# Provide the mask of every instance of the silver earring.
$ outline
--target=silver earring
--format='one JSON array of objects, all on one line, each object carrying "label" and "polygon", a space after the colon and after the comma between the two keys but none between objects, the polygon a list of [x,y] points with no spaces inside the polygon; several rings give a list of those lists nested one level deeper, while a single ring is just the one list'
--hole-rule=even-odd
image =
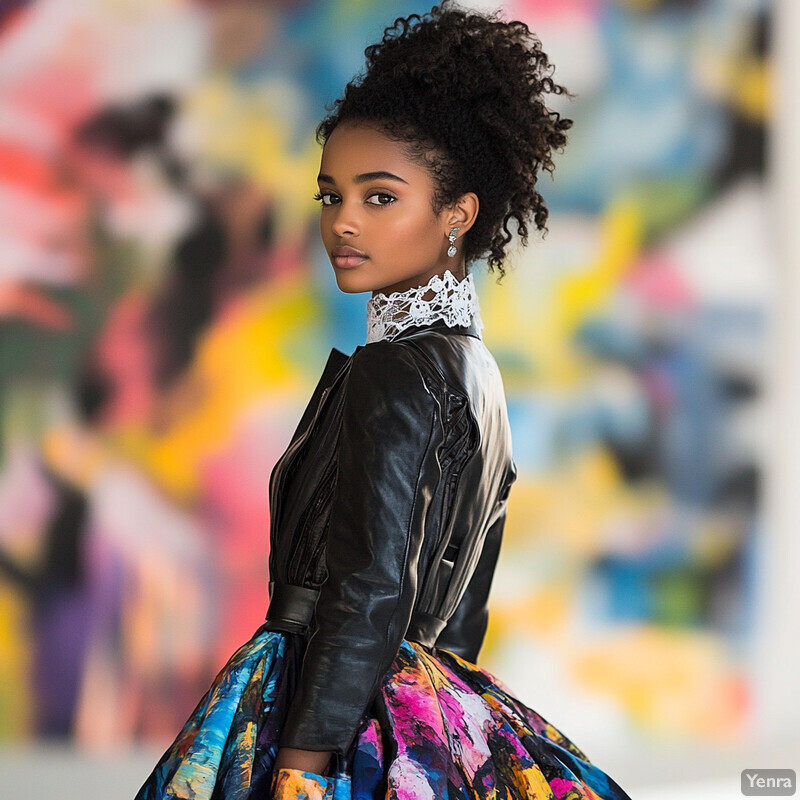
[{"label": "silver earring", "polygon": [[446,254],[450,257],[454,257],[457,253],[457,249],[454,244],[456,238],[456,234],[461,229],[457,227],[453,227],[450,231],[448,235],[448,241],[451,242]]}]

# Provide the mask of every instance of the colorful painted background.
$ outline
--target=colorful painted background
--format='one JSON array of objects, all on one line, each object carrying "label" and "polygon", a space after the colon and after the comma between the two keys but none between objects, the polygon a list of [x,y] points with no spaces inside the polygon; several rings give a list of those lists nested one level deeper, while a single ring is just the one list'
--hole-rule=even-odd
[{"label": "colorful painted background", "polygon": [[[317,235],[315,123],[362,63],[363,49],[397,16],[429,9],[421,2],[206,0],[20,0],[0,6],[0,740],[68,739],[79,744],[164,743],[172,737],[227,656],[262,622],[268,600],[268,480],[332,346],[349,351],[365,339],[365,297],[339,294]],[[642,740],[722,742],[742,737],[755,714],[748,650],[753,633],[755,567],[763,538],[760,487],[764,451],[759,437],[766,324],[773,299],[774,260],[764,217],[764,155],[769,86],[768,0],[509,0],[506,14],[529,22],[556,65],[555,78],[578,96],[554,104],[575,121],[569,145],[540,187],[551,209],[550,232],[516,255],[503,283],[477,269],[486,340],[498,359],[506,383],[518,468],[482,663],[590,752],[594,742]]]}]

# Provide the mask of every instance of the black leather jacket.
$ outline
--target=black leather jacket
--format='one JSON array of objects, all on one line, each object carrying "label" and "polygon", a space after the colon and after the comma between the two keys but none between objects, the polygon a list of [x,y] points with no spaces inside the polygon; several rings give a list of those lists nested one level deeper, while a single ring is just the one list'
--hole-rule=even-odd
[{"label": "black leather jacket", "polygon": [[396,338],[359,346],[349,358],[335,348],[287,449],[270,476],[271,539],[269,628],[309,635],[296,691],[280,740],[281,746],[346,753],[387,669],[396,655],[402,639],[447,649],[475,662],[487,625],[487,598],[500,546],[509,488],[516,476],[502,379],[475,325],[449,328],[443,321],[404,330]]}]

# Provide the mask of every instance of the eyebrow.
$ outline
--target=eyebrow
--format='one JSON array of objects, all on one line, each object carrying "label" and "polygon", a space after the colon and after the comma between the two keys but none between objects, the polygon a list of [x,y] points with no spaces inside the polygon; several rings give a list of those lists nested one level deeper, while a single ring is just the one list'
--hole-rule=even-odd
[{"label": "eyebrow", "polygon": [[[385,179],[398,181],[407,184],[408,182],[396,175],[387,171],[373,171],[359,174],[354,177],[354,182],[358,184],[378,179]],[[335,180],[329,175],[321,173],[317,177],[317,181],[330,183],[334,185],[336,184]]]}]

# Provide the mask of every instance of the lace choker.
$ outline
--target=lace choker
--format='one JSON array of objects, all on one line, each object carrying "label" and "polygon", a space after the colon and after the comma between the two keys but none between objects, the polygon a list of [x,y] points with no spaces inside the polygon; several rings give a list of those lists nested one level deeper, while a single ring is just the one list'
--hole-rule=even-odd
[{"label": "lace choker", "polygon": [[[425,285],[389,294],[377,293],[367,301],[367,344],[384,339],[391,339],[408,327],[428,325],[441,318],[449,327],[469,325],[475,316],[479,332],[484,327],[480,315],[480,309],[472,274],[459,282],[450,270],[445,270],[442,276],[434,275]],[[430,299],[423,299],[430,292],[434,293]]]}]

